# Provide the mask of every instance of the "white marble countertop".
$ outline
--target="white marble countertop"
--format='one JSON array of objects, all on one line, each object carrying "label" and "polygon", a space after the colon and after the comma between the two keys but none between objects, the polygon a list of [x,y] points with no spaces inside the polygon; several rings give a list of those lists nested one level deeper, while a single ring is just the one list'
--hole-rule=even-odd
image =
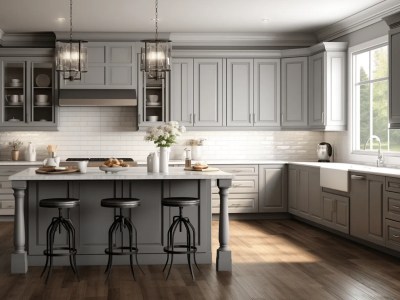
[{"label": "white marble countertop", "polygon": [[181,167],[169,167],[169,174],[161,173],[148,173],[146,167],[138,167],[126,168],[128,169],[114,174],[101,171],[98,167],[89,167],[87,173],[83,174],[79,173],[80,172],[65,174],[36,174],[35,172],[36,168],[29,168],[10,176],[8,180],[19,180],[23,181],[38,180],[148,180],[181,179],[232,179],[234,175],[221,171],[197,172],[199,171],[186,171]]},{"label": "white marble countertop", "polygon": [[38,166],[43,164],[43,161],[33,161],[35,162],[27,161],[16,161],[8,160],[6,161],[0,161],[0,166],[34,166]]},{"label": "white marble countertop", "polygon": [[[210,159],[210,160],[205,159],[203,160],[192,160],[192,164],[193,164],[198,161],[204,162],[208,164],[209,165],[241,165],[245,164],[249,165],[254,164],[285,164],[289,162],[287,161],[261,160],[232,160],[234,159],[226,160],[214,160]],[[185,164],[184,160],[170,160],[169,163],[171,165],[183,165]],[[137,161],[137,162],[139,166],[143,165],[147,165],[147,162],[143,161]]]}]

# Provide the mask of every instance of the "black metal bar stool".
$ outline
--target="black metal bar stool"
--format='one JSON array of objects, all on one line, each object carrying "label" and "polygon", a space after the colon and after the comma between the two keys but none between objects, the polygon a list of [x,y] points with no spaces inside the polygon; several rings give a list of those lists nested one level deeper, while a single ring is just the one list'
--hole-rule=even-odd
[{"label": "black metal bar stool", "polygon": [[[43,253],[46,257],[46,261],[45,266],[41,274],[41,278],[49,265],[49,266],[45,282],[47,283],[52,270],[53,261],[53,257],[58,256],[69,256],[70,264],[73,271],[79,281],[79,275],[76,263],[76,253],[77,253],[75,241],[75,229],[70,218],[69,209],[78,206],[80,202],[78,199],[70,198],[51,198],[47,199],[42,199],[39,203],[39,207],[52,208],[57,208],[59,212],[58,217],[53,217],[51,222],[47,229],[46,248]],[[55,232],[58,230],[61,235],[61,226],[66,230],[68,241],[68,246],[62,247],[54,247]],[[62,217],[62,209],[67,209],[67,218]]]},{"label": "black metal bar stool", "polygon": [[[119,209],[119,215],[115,215],[114,220],[112,224],[109,229],[108,236],[108,248],[104,250],[107,255],[108,253],[108,261],[107,266],[105,272],[107,272],[107,280],[109,278],[112,266],[112,261],[113,255],[130,255],[130,262],[131,272],[134,279],[135,279],[134,271],[133,266],[133,255],[135,255],[136,264],[139,268],[144,275],[144,273],[139,264],[137,256],[138,251],[137,244],[137,232],[136,228],[129,217],[124,217],[122,213],[122,209],[129,209],[137,207],[140,205],[140,200],[135,198],[107,198],[101,200],[101,206],[110,208]],[[113,245],[113,237],[116,233],[118,229],[120,230],[121,246],[117,246]],[[127,228],[129,233],[129,245],[124,247],[123,231],[124,228]],[[133,230],[135,233],[135,240],[133,246]]]},{"label": "black metal bar stool", "polygon": [[[189,218],[183,216],[182,212],[184,207],[191,206],[198,206],[200,202],[199,198],[183,197],[171,197],[162,199],[162,206],[171,207],[179,207],[179,215],[173,217],[173,221],[168,230],[167,237],[167,246],[163,248],[167,255],[167,260],[164,266],[163,271],[164,272],[169,260],[171,255],[171,260],[166,279],[167,280],[170,274],[171,269],[173,262],[173,254],[186,254],[190,271],[194,281],[194,275],[191,262],[191,254],[193,254],[194,262],[198,270],[200,270],[197,264],[196,257],[197,248],[196,245],[196,232],[194,227],[190,222]],[[182,231],[182,224],[186,231],[186,244],[174,242],[175,237],[175,233],[178,227],[180,232]]]}]

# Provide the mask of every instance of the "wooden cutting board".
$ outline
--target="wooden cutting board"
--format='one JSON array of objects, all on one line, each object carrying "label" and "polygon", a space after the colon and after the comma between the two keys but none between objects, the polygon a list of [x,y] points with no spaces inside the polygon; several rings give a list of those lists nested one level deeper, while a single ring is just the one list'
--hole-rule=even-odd
[{"label": "wooden cutting board", "polygon": [[38,174],[55,174],[53,175],[61,174],[65,174],[78,172],[79,170],[78,168],[70,167],[69,167],[65,170],[55,170],[54,167],[41,167],[34,171]]},{"label": "wooden cutting board", "polygon": [[199,169],[201,170],[190,168],[184,168],[184,170],[189,171],[207,172],[219,171],[221,169],[210,167],[209,167],[205,169]]}]

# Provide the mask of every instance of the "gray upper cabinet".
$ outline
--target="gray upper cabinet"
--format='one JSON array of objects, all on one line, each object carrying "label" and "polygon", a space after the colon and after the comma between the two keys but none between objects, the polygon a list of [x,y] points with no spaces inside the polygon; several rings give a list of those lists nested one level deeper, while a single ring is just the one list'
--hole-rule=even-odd
[{"label": "gray upper cabinet", "polygon": [[194,59],[194,103],[193,126],[209,126],[218,127],[223,126],[223,96],[224,98],[223,88],[224,76],[223,59],[215,58],[201,58],[197,59]]},{"label": "gray upper cabinet", "polygon": [[325,51],[309,57],[309,90],[308,94],[309,98],[308,125],[310,129],[339,130],[346,130],[346,93],[345,89],[346,85],[345,81],[346,59],[346,54],[344,51],[340,52],[336,51],[333,52]]},{"label": "gray upper cabinet", "polygon": [[308,101],[307,97],[308,83],[308,74],[307,70],[308,66],[308,57],[296,57],[294,58],[286,58],[282,59],[282,104],[281,102],[282,110],[282,127],[295,129],[306,128],[308,120],[307,115]]},{"label": "gray upper cabinet", "polygon": [[389,100],[389,128],[400,129],[400,84],[399,86],[400,78],[400,55],[399,57],[400,49],[400,13],[396,13],[396,14],[383,18],[390,27],[389,34]]},{"label": "gray upper cabinet", "polygon": [[1,71],[0,82],[1,94],[0,98],[1,102],[1,121],[0,130],[15,131],[21,130],[28,131],[38,130],[42,131],[57,130],[57,86],[55,78],[55,74],[54,61],[53,57],[4,57],[0,59]]},{"label": "gray upper cabinet", "polygon": [[136,71],[137,67],[137,59],[136,57],[137,47],[136,43],[126,43],[114,42],[110,43],[90,42],[88,44],[88,71],[82,75],[82,80],[78,81],[68,81],[60,80],[60,85],[62,89],[136,89],[137,83]]},{"label": "gray upper cabinet", "polygon": [[253,126],[254,118],[253,91],[253,59],[227,59],[227,126]]},{"label": "gray upper cabinet", "polygon": [[287,192],[286,181],[287,183],[286,167],[285,165],[259,165],[259,212],[287,212]]},{"label": "gray upper cabinet", "polygon": [[264,127],[280,127],[280,59],[227,59],[227,126],[249,127],[253,126]]},{"label": "gray upper cabinet", "polygon": [[280,59],[254,59],[254,109],[253,120],[254,126],[257,126],[280,127]]},{"label": "gray upper cabinet", "polygon": [[193,58],[173,58],[171,70],[171,90],[170,113],[170,119],[181,123],[186,126],[193,126],[193,79]]}]

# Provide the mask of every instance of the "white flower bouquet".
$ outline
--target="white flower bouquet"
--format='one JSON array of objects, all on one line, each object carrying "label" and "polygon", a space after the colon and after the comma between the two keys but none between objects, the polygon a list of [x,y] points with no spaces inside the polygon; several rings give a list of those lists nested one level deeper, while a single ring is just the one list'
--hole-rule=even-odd
[{"label": "white flower bouquet", "polygon": [[153,141],[157,147],[169,147],[175,143],[176,143],[176,138],[186,131],[186,129],[183,125],[179,125],[179,123],[175,121],[170,121],[163,125],[155,126],[148,129],[146,133],[145,140],[149,141]]}]

